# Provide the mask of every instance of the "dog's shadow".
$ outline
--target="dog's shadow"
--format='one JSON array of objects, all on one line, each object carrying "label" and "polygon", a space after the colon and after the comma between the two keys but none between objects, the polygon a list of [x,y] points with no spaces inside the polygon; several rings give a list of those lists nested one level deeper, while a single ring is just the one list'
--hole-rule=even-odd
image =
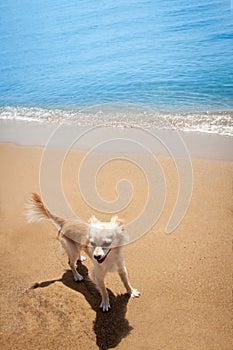
[{"label": "dog's shadow", "polygon": [[60,280],[46,281],[35,285],[31,288],[41,288],[46,287],[57,281],[61,281],[66,286],[84,295],[84,296],[92,308],[96,313],[96,317],[93,325],[93,329],[96,335],[96,343],[100,350],[105,350],[116,347],[120,343],[122,339],[128,335],[133,328],[129,324],[128,320],[125,318],[129,296],[128,294],[118,295],[116,296],[108,289],[111,308],[108,312],[104,312],[100,309],[101,297],[95,286],[88,276],[88,269],[82,263],[78,262],[78,271],[84,278],[84,280],[80,282],[74,282],[72,273],[69,269],[65,272]]}]

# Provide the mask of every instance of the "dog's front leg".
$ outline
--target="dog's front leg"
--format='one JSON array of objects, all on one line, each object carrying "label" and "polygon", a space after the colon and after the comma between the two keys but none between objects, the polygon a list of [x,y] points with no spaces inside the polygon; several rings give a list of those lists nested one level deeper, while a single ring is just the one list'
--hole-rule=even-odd
[{"label": "dog's front leg", "polygon": [[101,307],[103,311],[108,311],[110,308],[109,298],[107,290],[104,283],[104,276],[96,276],[95,274],[95,278],[96,286],[99,291],[101,295],[102,300],[100,305],[100,309]]},{"label": "dog's front leg", "polygon": [[140,292],[136,289],[132,288],[132,287],[128,279],[128,275],[127,270],[125,266],[121,266],[118,270],[119,275],[125,287],[128,294],[132,297],[138,297],[140,296]]}]

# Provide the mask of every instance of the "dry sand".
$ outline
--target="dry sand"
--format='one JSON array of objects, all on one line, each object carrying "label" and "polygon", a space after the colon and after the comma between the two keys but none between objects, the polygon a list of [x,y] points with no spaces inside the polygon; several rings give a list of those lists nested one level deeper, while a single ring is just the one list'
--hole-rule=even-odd
[{"label": "dry sand", "polygon": [[[33,191],[40,192],[39,173],[42,148],[16,146],[5,143],[0,145],[1,165],[0,196],[1,292],[1,336],[0,345],[1,349],[93,349],[172,350],[228,350],[232,349],[231,337],[232,275],[233,181],[233,162],[193,159],[194,185],[191,203],[187,213],[179,227],[170,235],[165,234],[165,227],[176,198],[177,186],[174,166],[169,158],[161,157],[160,161],[165,171],[168,184],[168,195],[164,211],[156,225],[146,235],[125,247],[125,259],[132,285],[141,291],[140,299],[129,299],[117,275],[109,274],[106,282],[109,289],[112,308],[110,312],[104,313],[99,310],[100,297],[95,288],[87,279],[80,283],[73,282],[71,273],[67,264],[67,259],[56,239],[56,229],[48,222],[27,225],[23,215],[24,205],[29,193]],[[122,214],[126,222],[132,219],[141,209],[146,184],[138,173],[129,168],[133,165],[125,163],[115,168],[109,164],[98,181],[99,192],[108,199],[112,199],[114,190],[110,185],[110,179],[122,178],[122,173],[129,175],[137,190],[131,204]],[[71,173],[76,168],[83,156],[80,151],[72,151],[63,180],[65,189],[74,209],[80,217],[86,220],[95,212],[83,202]],[[77,268],[85,277],[92,264],[88,260]],[[107,219],[102,214],[99,219]],[[53,180],[48,178],[52,186]]]}]

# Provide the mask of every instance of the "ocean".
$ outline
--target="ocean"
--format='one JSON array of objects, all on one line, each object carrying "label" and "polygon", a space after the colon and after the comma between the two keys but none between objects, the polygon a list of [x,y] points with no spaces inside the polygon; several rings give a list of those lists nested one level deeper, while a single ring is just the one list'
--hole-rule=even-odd
[{"label": "ocean", "polygon": [[125,126],[132,127],[136,125],[145,128],[166,128],[169,124],[181,131],[195,131],[228,135],[233,135],[233,2],[229,0],[157,0],[99,1],[89,0],[81,1],[9,0],[0,2],[0,119],[11,120],[37,121],[41,123],[61,123],[87,125]]}]

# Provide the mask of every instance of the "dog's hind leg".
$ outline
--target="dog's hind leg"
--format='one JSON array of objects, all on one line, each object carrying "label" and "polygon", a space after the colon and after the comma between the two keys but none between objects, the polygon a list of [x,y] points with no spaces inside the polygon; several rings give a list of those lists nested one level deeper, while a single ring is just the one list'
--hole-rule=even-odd
[{"label": "dog's hind leg", "polygon": [[83,278],[78,272],[75,265],[77,260],[80,256],[80,250],[79,246],[75,243],[68,239],[63,237],[59,237],[59,241],[60,241],[68,256],[68,264],[69,264],[73,274],[74,281],[82,281],[83,279]]},{"label": "dog's hind leg", "polygon": [[69,256],[69,264],[71,269],[73,273],[74,282],[75,281],[82,281],[83,279],[83,278],[78,272],[76,268],[75,264],[77,260],[77,258],[76,257],[72,259]]},{"label": "dog's hind leg", "polygon": [[77,258],[77,262],[82,262],[86,260],[87,258],[84,256],[79,254],[79,256]]}]

